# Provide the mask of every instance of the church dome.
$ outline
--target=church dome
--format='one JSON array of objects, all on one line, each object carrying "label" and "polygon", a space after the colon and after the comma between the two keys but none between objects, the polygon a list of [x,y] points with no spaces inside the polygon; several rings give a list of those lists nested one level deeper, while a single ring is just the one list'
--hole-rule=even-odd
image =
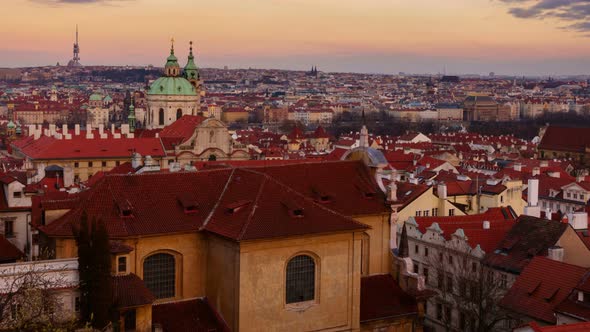
[{"label": "church dome", "polygon": [[16,128],[16,126],[12,120],[11,119],[7,125],[7,128],[12,129]]},{"label": "church dome", "polygon": [[194,86],[186,79],[182,77],[161,77],[152,83],[147,94],[152,95],[183,95],[198,96],[197,92]]},{"label": "church dome", "polygon": [[102,95],[101,95],[97,93],[93,93],[89,98],[90,101],[102,101],[103,98]]}]

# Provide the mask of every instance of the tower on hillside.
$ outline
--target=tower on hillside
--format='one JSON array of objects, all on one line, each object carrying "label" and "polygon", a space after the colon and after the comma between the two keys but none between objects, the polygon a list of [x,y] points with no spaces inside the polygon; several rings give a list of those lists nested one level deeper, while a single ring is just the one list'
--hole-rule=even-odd
[{"label": "tower on hillside", "polygon": [[75,42],[73,46],[73,58],[68,63],[68,67],[80,67],[81,65],[79,61],[80,59],[79,53],[80,55],[80,50],[78,42],[78,25],[76,25],[76,35]]},{"label": "tower on hillside", "polygon": [[128,120],[129,128],[129,130],[132,134],[135,130],[136,124],[135,110],[133,98],[132,96],[131,101],[129,107],[129,113],[127,118]]}]

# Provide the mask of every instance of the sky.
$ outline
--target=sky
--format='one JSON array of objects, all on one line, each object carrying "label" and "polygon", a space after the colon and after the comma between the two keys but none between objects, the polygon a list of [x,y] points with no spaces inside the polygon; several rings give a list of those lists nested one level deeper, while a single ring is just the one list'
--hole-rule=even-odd
[{"label": "sky", "polygon": [[0,19],[0,67],[11,67],[64,64],[71,58],[76,23],[80,30],[81,63],[88,65],[148,65],[163,66],[169,51],[171,37],[175,39],[176,54],[183,66],[188,52],[188,43],[192,40],[195,45],[197,63],[200,67],[267,68],[306,70],[314,65],[324,71],[384,73],[468,74],[553,75],[566,74],[590,74],[590,0],[222,0],[11,0],[0,3],[0,11],[7,14]]}]

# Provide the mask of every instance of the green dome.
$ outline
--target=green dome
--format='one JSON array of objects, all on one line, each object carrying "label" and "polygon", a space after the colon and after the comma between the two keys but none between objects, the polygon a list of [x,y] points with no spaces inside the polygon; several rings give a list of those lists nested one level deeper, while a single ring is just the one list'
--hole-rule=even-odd
[{"label": "green dome", "polygon": [[103,97],[100,94],[94,93],[90,96],[89,100],[92,101],[102,101]]},{"label": "green dome", "polygon": [[152,95],[188,95],[197,96],[197,93],[195,89],[188,80],[182,77],[161,77],[152,83],[147,94]]},{"label": "green dome", "polygon": [[12,120],[11,119],[7,125],[7,128],[12,129],[16,128],[16,126]]}]

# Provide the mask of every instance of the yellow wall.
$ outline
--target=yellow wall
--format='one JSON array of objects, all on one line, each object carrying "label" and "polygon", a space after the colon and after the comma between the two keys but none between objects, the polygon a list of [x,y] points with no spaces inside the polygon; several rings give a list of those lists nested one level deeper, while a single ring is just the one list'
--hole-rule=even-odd
[{"label": "yellow wall", "polygon": [[[149,255],[160,252],[172,253],[176,259],[177,267],[176,271],[177,279],[175,299],[185,299],[205,296],[205,279],[207,267],[206,256],[206,241],[202,233],[194,233],[190,234],[166,235],[125,240],[124,243],[135,249],[128,255],[128,272],[133,273],[143,279],[143,262]],[[56,258],[66,258],[77,257],[77,248],[74,239],[58,239],[56,242]],[[164,302],[169,299],[163,299],[159,301]]]},{"label": "yellow wall", "polygon": [[221,238],[211,234],[208,238],[206,288],[206,294],[210,304],[214,308],[221,314],[231,330],[238,331],[237,319],[239,290],[239,271],[240,267],[239,260],[239,245],[233,241]]},{"label": "yellow wall", "polygon": [[568,227],[559,240],[557,244],[563,248],[564,248],[564,254],[563,261],[567,263],[584,267],[590,267],[590,251],[576,233],[572,227]]},{"label": "yellow wall", "polygon": [[[321,330],[346,330],[359,328],[360,282],[360,257],[361,235],[349,233],[302,238],[242,243],[240,252],[239,311],[238,330],[243,331],[302,331]],[[297,309],[285,304],[285,282],[286,266],[289,259],[297,255],[306,253],[316,257],[316,271],[319,275],[316,285],[316,295],[315,302],[304,309]]]},{"label": "yellow wall", "polygon": [[389,247],[390,232],[389,219],[389,214],[381,215],[359,217],[354,218],[354,219],[371,227],[371,228],[365,231],[369,237],[368,253],[362,252],[363,256],[368,255],[369,259],[368,272],[362,274],[365,275],[382,274],[390,272],[391,266]]}]

